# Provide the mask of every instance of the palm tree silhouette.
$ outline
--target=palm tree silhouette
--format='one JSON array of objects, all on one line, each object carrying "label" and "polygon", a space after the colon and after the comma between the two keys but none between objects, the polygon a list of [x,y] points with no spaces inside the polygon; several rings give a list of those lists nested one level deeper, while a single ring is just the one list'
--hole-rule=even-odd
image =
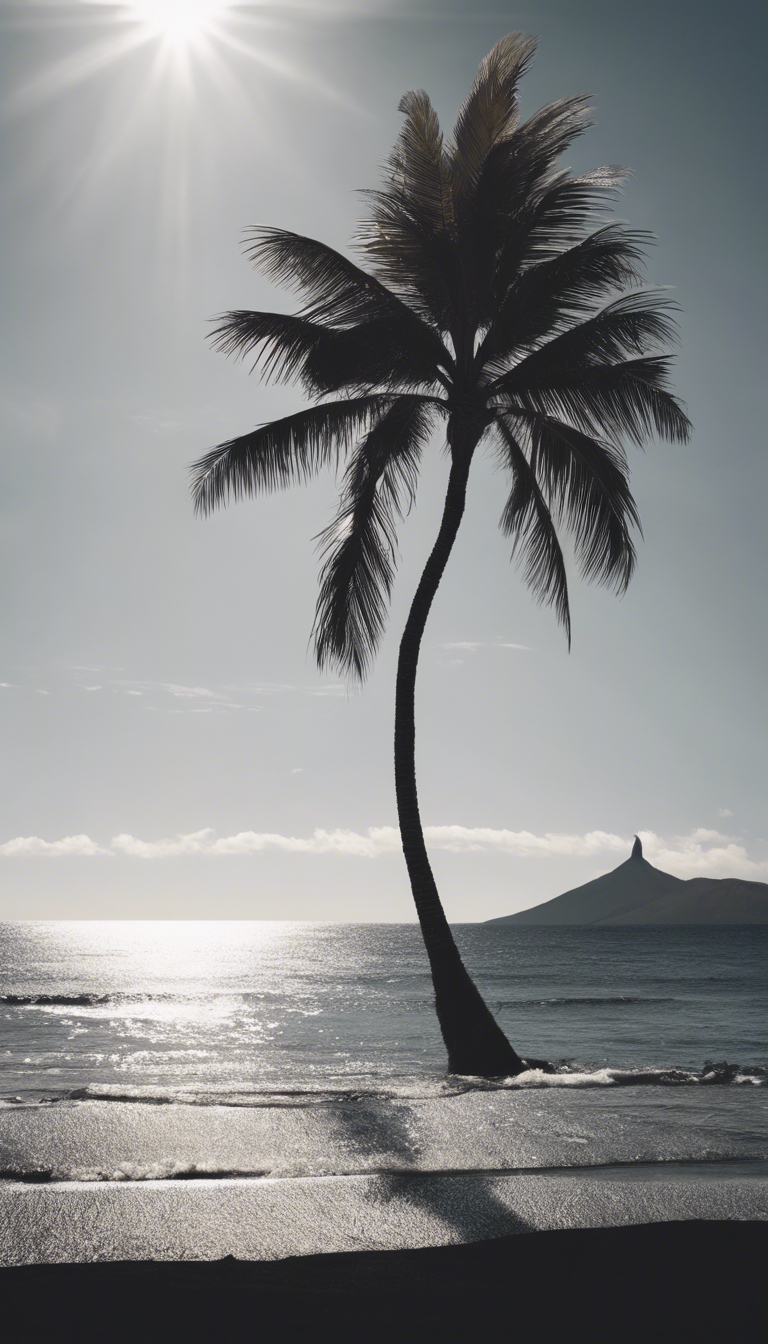
[{"label": "palm tree silhouette", "polygon": [[570,643],[569,587],[556,525],[570,529],[578,569],[588,578],[625,591],[636,561],[631,529],[640,527],[622,441],[640,444],[652,433],[683,442],[691,425],[668,385],[669,357],[659,351],[675,334],[667,296],[638,287],[646,235],[605,220],[606,209],[626,173],[611,166],[576,177],[555,166],[560,154],[591,122],[588,98],[574,97],[550,103],[521,124],[516,86],[535,53],[536,39],[516,32],[502,39],[484,60],[447,145],[427,94],[408,92],[399,105],[405,119],[380,190],[367,193],[368,214],[355,239],[367,270],[320,242],[282,230],[258,226],[248,235],[247,254],[268,276],[304,294],[305,306],[296,315],[243,311],[227,312],[213,336],[223,352],[251,356],[266,376],[298,380],[315,404],[212,449],[193,466],[193,496],[202,515],[233,499],[282,488],[348,456],[338,515],[322,535],[323,567],[313,635],[318,664],[363,679],[382,637],[395,567],[397,521],[413,501],[421,457],[438,417],[445,420],[450,469],[441,527],[417,588],[400,644],[395,706],[395,780],[402,845],[434,982],[436,1008],[452,1072],[485,1076],[514,1075],[524,1068],[464,967],[443,910],[426,850],[416,789],[414,699],[418,655],[425,624],[463,516],[468,475],[477,445],[486,442],[511,478],[500,524],[522,562],[524,578],[538,600],[553,605]]}]

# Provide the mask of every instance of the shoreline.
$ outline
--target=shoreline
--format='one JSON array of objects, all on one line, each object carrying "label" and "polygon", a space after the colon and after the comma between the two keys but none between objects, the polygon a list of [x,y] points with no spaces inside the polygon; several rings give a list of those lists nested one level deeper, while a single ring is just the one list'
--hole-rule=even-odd
[{"label": "shoreline", "polygon": [[236,1261],[268,1264],[295,1258],[304,1265],[339,1254],[403,1253],[424,1248],[462,1247],[515,1236],[575,1230],[604,1230],[665,1223],[768,1223],[768,1177],[762,1162],[653,1165],[532,1171],[421,1172],[416,1170],[342,1177],[330,1175],[250,1178],[71,1182],[32,1184],[7,1182],[0,1189],[0,1262],[10,1269],[42,1265],[72,1265],[104,1262],[177,1263]]},{"label": "shoreline", "polygon": [[624,1340],[759,1339],[767,1321],[762,1279],[768,1258],[768,1221],[689,1220],[604,1228],[524,1232],[491,1240],[410,1250],[365,1250],[254,1262],[227,1258],[214,1261],[144,1261],[27,1265],[0,1270],[4,1317],[31,1339],[219,1340],[242,1339],[291,1341],[309,1337],[365,1340],[498,1340],[551,1338]]}]

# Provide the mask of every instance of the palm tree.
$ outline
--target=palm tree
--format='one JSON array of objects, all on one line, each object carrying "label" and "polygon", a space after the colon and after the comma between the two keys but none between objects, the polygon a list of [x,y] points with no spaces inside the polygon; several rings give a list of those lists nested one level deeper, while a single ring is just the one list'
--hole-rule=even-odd
[{"label": "palm tree", "polygon": [[513,1075],[526,1068],[490,1012],[463,965],[442,907],[427,853],[416,789],[414,699],[419,649],[427,618],[462,520],[469,471],[478,445],[486,443],[510,479],[500,524],[522,562],[523,576],[538,601],[552,605],[571,645],[568,585],[557,525],[570,529],[577,565],[584,576],[624,592],[636,564],[632,530],[640,527],[622,442],[640,444],[652,433],[683,442],[690,423],[668,387],[669,357],[659,352],[675,334],[669,301],[662,292],[637,287],[647,235],[604,220],[607,206],[625,174],[611,167],[576,176],[556,166],[558,156],[592,121],[586,97],[559,99],[521,123],[516,86],[533,57],[536,39],[516,33],[501,39],[483,62],[448,144],[426,93],[407,93],[399,105],[405,119],[380,190],[367,193],[369,211],[356,239],[366,270],[319,241],[263,226],[248,233],[247,254],[268,276],[304,294],[305,306],[295,315],[245,311],[227,312],[213,336],[223,352],[252,356],[264,375],[300,381],[313,405],[219,445],[193,465],[193,495],[200,514],[242,497],[287,486],[347,457],[338,515],[322,535],[323,567],[313,635],[318,664],[363,679],[382,637],[396,560],[396,523],[414,498],[420,461],[438,417],[445,420],[450,469],[441,526],[417,588],[400,644],[395,704],[395,783],[402,845],[434,982],[436,1008],[452,1072],[485,1076]]}]

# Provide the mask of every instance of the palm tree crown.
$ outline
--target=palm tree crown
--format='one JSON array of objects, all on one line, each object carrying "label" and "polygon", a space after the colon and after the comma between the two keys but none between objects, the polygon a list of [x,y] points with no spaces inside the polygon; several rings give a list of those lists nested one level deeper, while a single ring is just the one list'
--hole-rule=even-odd
[{"label": "palm tree crown", "polygon": [[685,440],[690,424],[668,387],[669,357],[658,350],[674,337],[673,306],[659,290],[616,291],[637,284],[647,235],[604,220],[605,208],[626,174],[612,166],[575,177],[555,165],[560,154],[592,122],[586,97],[558,99],[521,123],[516,88],[535,51],[535,38],[515,33],[501,40],[482,64],[447,145],[427,94],[408,93],[399,105],[406,118],[380,190],[368,193],[369,211],[356,240],[367,270],[316,240],[265,226],[250,231],[247,254],[267,275],[304,293],[307,303],[297,315],[244,311],[228,312],[215,332],[216,346],[229,354],[252,355],[265,376],[299,381],[315,405],[220,445],[195,463],[193,489],[197,509],[204,513],[233,498],[284,487],[347,455],[339,512],[322,537],[324,560],[314,633],[317,662],[364,677],[382,635],[395,565],[395,526],[416,488],[420,458],[438,417],[447,418],[449,444],[486,437],[508,473],[511,487],[500,521],[523,562],[524,577],[538,599],[552,604],[570,639],[568,585],[557,525],[570,529],[582,574],[623,592],[636,564],[632,530],[640,525],[630,488],[623,440],[639,444],[654,431],[670,439]]}]

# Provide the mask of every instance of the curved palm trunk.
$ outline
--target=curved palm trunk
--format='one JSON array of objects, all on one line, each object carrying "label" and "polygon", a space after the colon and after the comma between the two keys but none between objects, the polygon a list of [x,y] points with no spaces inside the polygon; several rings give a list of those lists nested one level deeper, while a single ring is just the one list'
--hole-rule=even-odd
[{"label": "curved palm trunk", "polygon": [[415,682],[420,645],[429,611],[454,543],[464,511],[467,481],[474,443],[468,451],[454,452],[443,516],[438,536],[417,589],[401,641],[397,671],[395,723],[395,771],[397,806],[403,848],[416,907],[432,971],[437,1015],[448,1054],[449,1072],[489,1077],[511,1076],[526,1068],[504,1035],[470,977],[462,961],[443,910],[427,853],[419,811],[415,771]]}]

